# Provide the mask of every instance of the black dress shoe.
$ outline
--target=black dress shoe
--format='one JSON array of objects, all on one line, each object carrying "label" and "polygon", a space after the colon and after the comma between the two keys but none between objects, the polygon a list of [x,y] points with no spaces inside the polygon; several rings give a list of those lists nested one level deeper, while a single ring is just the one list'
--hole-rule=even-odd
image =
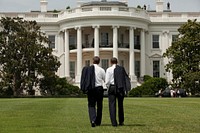
[{"label": "black dress shoe", "polygon": [[117,124],[115,124],[111,126],[116,127],[117,127]]},{"label": "black dress shoe", "polygon": [[95,127],[96,126],[95,122],[91,122],[91,127]]},{"label": "black dress shoe", "polygon": [[119,126],[124,126],[124,123],[119,123]]}]

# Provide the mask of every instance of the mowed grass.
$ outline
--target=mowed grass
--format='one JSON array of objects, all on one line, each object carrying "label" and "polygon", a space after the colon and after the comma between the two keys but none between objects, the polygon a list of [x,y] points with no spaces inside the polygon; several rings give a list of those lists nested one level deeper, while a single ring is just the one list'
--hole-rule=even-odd
[{"label": "mowed grass", "polygon": [[108,99],[104,97],[104,103],[102,123],[100,127],[91,128],[89,121],[87,105],[87,98],[24,98],[20,99],[0,99],[0,133],[200,133],[200,98],[125,98],[124,104],[125,112],[125,126],[112,127],[110,122],[108,108]]}]

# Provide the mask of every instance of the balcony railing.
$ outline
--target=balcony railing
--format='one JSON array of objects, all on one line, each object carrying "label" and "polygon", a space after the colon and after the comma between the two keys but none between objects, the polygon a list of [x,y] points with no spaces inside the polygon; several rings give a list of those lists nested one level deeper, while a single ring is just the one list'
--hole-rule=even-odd
[{"label": "balcony railing", "polygon": [[113,47],[113,43],[109,43],[105,44],[106,43],[100,43],[99,47],[101,48],[105,47],[103,48],[112,48]]},{"label": "balcony railing", "polygon": [[12,12],[6,12],[0,13],[0,17],[19,17],[30,20],[35,20],[41,22],[55,21],[56,22],[64,19],[71,18],[79,17],[92,16],[110,16],[108,15],[114,16],[135,17],[153,21],[167,21],[165,20],[171,21],[175,20],[173,21],[181,22],[189,19],[193,19],[195,18],[199,20],[200,20],[200,12],[148,12],[145,10],[140,9],[132,7],[120,7],[110,6],[106,7],[100,6],[96,6],[92,7],[80,7],[72,9],[65,10],[58,12],[46,12],[46,13],[38,11],[34,12],[16,12],[10,13]]},{"label": "balcony railing", "polygon": [[118,47],[121,48],[129,48],[129,43],[118,43]]},{"label": "balcony railing", "polygon": [[104,7],[106,6],[95,6],[93,7],[80,7],[72,9],[65,10],[58,12],[42,12],[38,11],[32,12],[25,12],[7,13],[0,13],[0,17],[20,17],[26,19],[39,21],[43,21],[47,22],[43,19],[47,18],[46,19],[48,18],[49,21],[58,21],[63,19],[80,17],[84,16],[100,16],[105,15],[118,16],[127,16],[132,17],[130,16],[136,17],[136,16],[140,18],[147,19],[149,19],[148,14],[145,10],[140,9],[136,8],[120,7],[110,6]]},{"label": "balcony railing", "polygon": [[[113,43],[112,42],[107,44],[103,43],[99,43],[99,47],[102,48],[113,48]],[[82,43],[82,48],[94,48],[94,44],[92,43]],[[118,43],[118,48],[125,48],[129,49],[129,43]],[[70,44],[69,47],[70,51],[71,50],[77,49],[77,44]],[[134,44],[134,49],[136,49],[140,50],[140,44],[136,44],[135,46]]]}]

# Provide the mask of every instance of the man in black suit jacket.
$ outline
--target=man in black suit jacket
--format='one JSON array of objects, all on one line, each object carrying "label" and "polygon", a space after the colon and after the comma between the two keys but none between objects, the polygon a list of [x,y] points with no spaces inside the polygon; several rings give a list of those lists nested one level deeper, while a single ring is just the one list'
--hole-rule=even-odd
[{"label": "man in black suit jacket", "polygon": [[[105,79],[105,70],[98,66],[98,65],[100,62],[100,58],[96,56],[93,59],[93,65],[92,65],[88,67],[84,67],[82,71],[81,80],[81,90],[85,93],[87,93],[88,99],[88,108],[91,125],[93,127],[102,125],[101,124],[102,117],[103,101],[103,91],[104,93],[103,86],[103,82]],[[97,108],[96,110],[96,106],[97,104]]]},{"label": "man in black suit jacket", "polygon": [[108,89],[109,109],[111,122],[113,126],[117,126],[118,124],[116,118],[116,98],[118,101],[118,111],[119,125],[124,125],[124,113],[123,102],[125,94],[126,93],[130,90],[130,82],[127,74],[125,70],[122,66],[117,65],[118,61],[117,62],[117,58],[112,58],[111,61],[112,66],[107,69],[106,72],[106,85],[108,88]]}]

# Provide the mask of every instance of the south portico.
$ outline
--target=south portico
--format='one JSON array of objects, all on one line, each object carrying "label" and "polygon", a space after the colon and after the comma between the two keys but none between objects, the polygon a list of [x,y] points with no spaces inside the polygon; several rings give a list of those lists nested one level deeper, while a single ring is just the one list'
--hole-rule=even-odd
[{"label": "south portico", "polygon": [[[114,57],[118,58],[120,65],[124,66],[132,82],[134,87],[137,82],[137,78],[142,77],[145,72],[145,57],[140,53],[145,53],[145,36],[146,30],[140,27],[136,27],[130,26],[131,27],[116,25],[104,25],[96,24],[98,25],[84,26],[79,26],[71,28],[64,28],[59,34],[64,45],[64,77],[70,77],[74,78],[75,83],[79,85],[81,73],[82,68],[86,65],[92,65],[92,56],[98,56],[102,59],[100,65],[105,69],[110,66],[110,58]],[[140,75],[135,75],[135,60],[139,61],[139,70]],[[70,74],[71,70],[69,69],[73,69],[71,63],[74,62],[74,74]]]}]

